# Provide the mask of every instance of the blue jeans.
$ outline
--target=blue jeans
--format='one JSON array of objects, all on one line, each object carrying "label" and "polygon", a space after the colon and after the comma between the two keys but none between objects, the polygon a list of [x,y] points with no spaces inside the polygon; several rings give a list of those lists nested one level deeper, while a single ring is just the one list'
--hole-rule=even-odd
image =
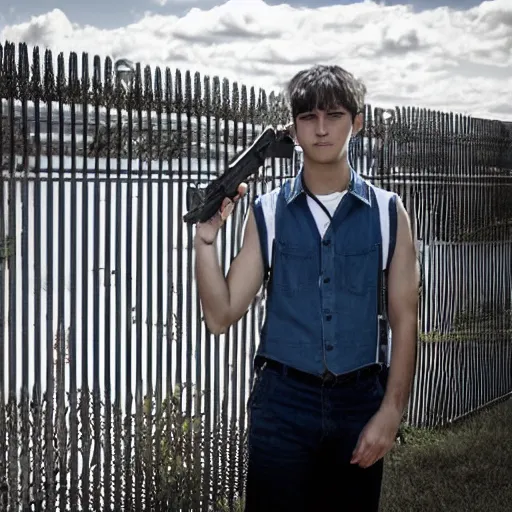
[{"label": "blue jeans", "polygon": [[305,383],[293,377],[268,368],[263,368],[256,377],[248,404],[249,424],[248,451],[249,458],[246,486],[246,512],[331,512],[376,512],[379,507],[383,466],[383,459],[364,469],[349,462],[361,431],[380,406],[384,393],[383,385],[377,375],[338,385]]}]

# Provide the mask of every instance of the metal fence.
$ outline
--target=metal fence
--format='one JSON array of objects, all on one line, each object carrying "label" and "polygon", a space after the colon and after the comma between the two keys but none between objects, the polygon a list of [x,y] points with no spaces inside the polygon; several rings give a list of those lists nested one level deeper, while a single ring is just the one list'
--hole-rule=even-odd
[{"label": "metal fence", "polygon": [[[257,343],[262,299],[258,296],[246,316],[224,336],[210,336],[202,320],[194,279],[193,230],[183,223],[186,187],[191,183],[205,183],[221,173],[233,156],[249,145],[265,126],[288,122],[288,112],[281,96],[196,74],[136,68],[135,75],[115,73],[112,61],[95,58],[89,73],[89,57],[41,55],[36,47],[30,59],[26,46],[0,46],[0,248],[0,510],[235,510],[243,493],[246,404],[252,378],[251,363]],[[406,421],[413,425],[433,426],[451,421],[512,392],[512,130],[508,124],[418,109],[383,110],[366,106],[364,131],[351,143],[351,163],[366,179],[399,192],[411,216],[422,270],[417,371]],[[250,191],[222,233],[218,247],[225,270],[240,246],[243,218],[254,195],[277,186],[296,171],[300,153],[294,162],[273,160],[250,183]]]}]

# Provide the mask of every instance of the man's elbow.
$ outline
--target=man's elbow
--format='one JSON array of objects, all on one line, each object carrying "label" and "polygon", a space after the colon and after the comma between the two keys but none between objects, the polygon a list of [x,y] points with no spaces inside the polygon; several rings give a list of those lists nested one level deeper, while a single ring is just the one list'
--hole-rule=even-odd
[{"label": "man's elbow", "polygon": [[231,323],[227,314],[215,318],[209,317],[207,314],[205,317],[205,323],[207,328],[210,333],[216,336],[224,334],[230,329]]},{"label": "man's elbow", "polygon": [[229,326],[218,324],[205,323],[208,329],[208,332],[215,336],[218,336],[226,333],[229,327]]}]

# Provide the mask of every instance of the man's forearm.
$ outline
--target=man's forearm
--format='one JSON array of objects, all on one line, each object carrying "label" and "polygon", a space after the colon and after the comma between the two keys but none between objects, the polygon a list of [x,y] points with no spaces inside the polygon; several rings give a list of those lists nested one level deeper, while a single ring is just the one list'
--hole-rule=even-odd
[{"label": "man's forearm", "polygon": [[229,296],[229,291],[225,277],[221,269],[217,252],[216,244],[207,244],[196,237],[195,242],[196,264],[196,277],[198,285],[198,290],[207,326],[212,333],[219,334],[225,329],[225,321],[229,308],[230,301]]},{"label": "man's forearm", "polygon": [[386,391],[383,401],[383,407],[392,407],[402,414],[408,403],[412,382],[414,377],[417,345],[417,317],[414,311],[412,313],[402,317],[393,328],[392,333],[392,353]]}]

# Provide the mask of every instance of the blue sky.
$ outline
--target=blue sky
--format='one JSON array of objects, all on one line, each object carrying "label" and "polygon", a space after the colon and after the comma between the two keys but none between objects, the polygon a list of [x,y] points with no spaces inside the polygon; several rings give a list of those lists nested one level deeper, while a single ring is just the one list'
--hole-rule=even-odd
[{"label": "blue sky", "polygon": [[[112,28],[126,25],[135,21],[146,11],[150,11],[160,14],[185,14],[193,5],[210,7],[220,3],[219,0],[167,0],[124,0],[88,0],[84,2],[74,2],[67,0],[2,0],[2,4],[12,8],[12,12],[4,10],[0,15],[0,29],[3,25],[27,21],[30,17],[43,14],[56,8],[62,10],[73,23],[90,24],[103,28]],[[476,0],[414,0],[407,2],[396,0],[386,0],[378,3],[393,5],[409,4],[417,11],[443,6],[449,6],[453,8],[469,8],[481,4]],[[285,2],[278,0],[270,0],[265,3],[272,5],[286,3],[293,6],[315,8],[343,4],[352,4],[358,2],[347,0],[334,1],[330,0],[289,0]]]},{"label": "blue sky", "polygon": [[395,0],[373,2],[353,0],[289,0],[286,5],[277,0],[128,0],[88,0],[84,3],[59,0],[1,0],[4,7],[0,12],[0,41],[24,42],[67,54],[71,50],[115,59],[123,57],[145,65],[186,69],[279,91],[290,77],[300,69],[316,63],[335,63],[345,67],[364,80],[369,91],[367,101],[385,108],[397,106],[416,106],[512,121],[512,0],[414,0],[408,3]]}]

